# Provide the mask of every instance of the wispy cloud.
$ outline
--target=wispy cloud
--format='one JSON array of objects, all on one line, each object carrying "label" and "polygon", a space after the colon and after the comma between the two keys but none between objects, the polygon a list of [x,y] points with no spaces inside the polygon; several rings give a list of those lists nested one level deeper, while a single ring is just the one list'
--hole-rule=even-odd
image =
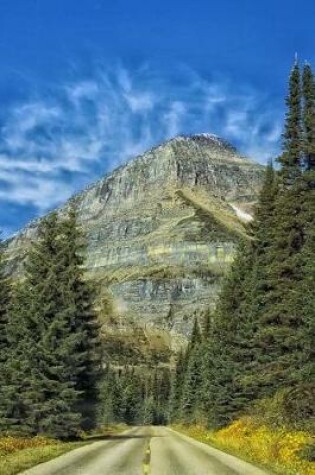
[{"label": "wispy cloud", "polygon": [[242,152],[262,162],[277,152],[281,130],[281,113],[269,97],[248,87],[236,87],[224,77],[208,81],[186,67],[172,73],[164,74],[145,66],[134,72],[120,66],[109,69],[100,68],[89,75],[55,87],[23,103],[9,107],[6,111],[0,137],[0,199],[2,203],[14,203],[19,206],[31,206],[34,213],[42,213],[57,205],[96,177],[155,144],[181,133],[213,132],[229,140],[238,146]]}]

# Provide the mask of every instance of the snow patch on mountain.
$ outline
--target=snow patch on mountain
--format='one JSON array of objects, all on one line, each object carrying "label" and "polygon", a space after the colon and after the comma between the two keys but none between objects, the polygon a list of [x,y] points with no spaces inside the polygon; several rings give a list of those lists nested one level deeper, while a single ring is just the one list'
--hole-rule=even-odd
[{"label": "snow patch on mountain", "polygon": [[250,214],[245,212],[235,205],[231,204],[231,206],[235,212],[238,217],[243,221],[245,222],[249,222],[253,220],[253,218]]}]

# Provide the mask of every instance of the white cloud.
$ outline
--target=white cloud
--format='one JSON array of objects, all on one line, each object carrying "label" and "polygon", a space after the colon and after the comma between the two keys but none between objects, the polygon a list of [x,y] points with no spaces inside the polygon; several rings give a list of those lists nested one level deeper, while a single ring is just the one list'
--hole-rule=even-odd
[{"label": "white cloud", "polygon": [[177,135],[181,132],[182,121],[186,113],[186,107],[181,101],[175,101],[170,104],[168,111],[164,115],[164,119],[167,126],[167,138],[171,138]]},{"label": "white cloud", "polygon": [[33,100],[8,109],[0,138],[0,179],[4,185],[0,191],[0,201],[20,204],[31,204],[41,213],[65,200],[77,189],[93,179],[103,171],[108,170],[159,142],[181,133],[213,132],[235,143],[245,153],[263,162],[277,152],[281,128],[280,116],[271,100],[251,88],[235,87],[226,79],[206,80],[193,71],[188,70],[182,71],[180,86],[169,74],[158,74],[148,67],[132,72],[122,67],[117,67],[110,70],[98,70],[87,78],[83,77],[73,82],[60,85]]},{"label": "white cloud", "polygon": [[69,98],[76,106],[80,106],[80,101],[85,99],[88,100],[92,100],[96,98],[98,94],[99,90],[98,91],[98,86],[95,82],[91,81],[83,81],[73,85],[65,87],[67,94]]}]

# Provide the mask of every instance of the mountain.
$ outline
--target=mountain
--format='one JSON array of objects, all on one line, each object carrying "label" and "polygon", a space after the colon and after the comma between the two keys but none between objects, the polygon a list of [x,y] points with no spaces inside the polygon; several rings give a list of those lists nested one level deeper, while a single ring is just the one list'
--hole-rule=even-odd
[{"label": "mountain", "polygon": [[[102,321],[106,352],[119,361],[127,360],[139,363],[143,361],[168,361],[173,352],[185,341],[190,331],[195,315],[200,315],[215,305],[222,278],[233,258],[235,247],[239,239],[246,238],[245,222],[250,219],[262,180],[264,167],[242,156],[227,142],[209,133],[190,136],[179,136],[147,152],[115,170],[76,196],[80,220],[88,240],[86,267],[86,277],[98,283],[99,295],[97,304]],[[8,265],[11,273],[20,273],[30,240],[36,238],[37,222],[33,222],[7,243]]]}]

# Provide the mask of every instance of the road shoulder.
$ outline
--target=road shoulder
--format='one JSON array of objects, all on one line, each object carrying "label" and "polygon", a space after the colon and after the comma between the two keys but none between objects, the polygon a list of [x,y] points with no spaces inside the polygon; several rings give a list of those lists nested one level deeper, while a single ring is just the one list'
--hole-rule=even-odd
[{"label": "road shoulder", "polygon": [[236,455],[233,455],[221,449],[215,447],[211,445],[197,440],[187,435],[172,428],[168,428],[166,429],[175,435],[180,438],[187,441],[196,447],[208,453],[210,456],[215,458],[222,463],[233,470],[237,471],[242,475],[272,475],[271,471],[255,466],[253,463],[240,458]]}]

